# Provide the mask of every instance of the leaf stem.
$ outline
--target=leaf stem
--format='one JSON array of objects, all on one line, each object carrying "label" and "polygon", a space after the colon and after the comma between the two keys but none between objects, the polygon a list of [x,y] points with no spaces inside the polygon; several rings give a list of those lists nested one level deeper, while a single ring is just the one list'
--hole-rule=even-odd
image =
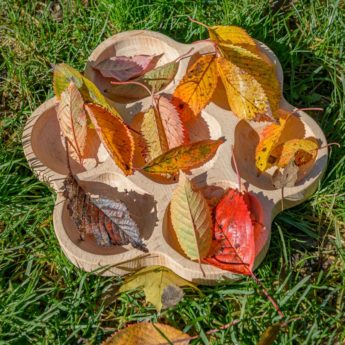
[{"label": "leaf stem", "polygon": [[188,18],[190,21],[202,26],[208,29],[210,29],[208,28],[210,27],[205,24],[196,20],[189,16],[188,17]]}]

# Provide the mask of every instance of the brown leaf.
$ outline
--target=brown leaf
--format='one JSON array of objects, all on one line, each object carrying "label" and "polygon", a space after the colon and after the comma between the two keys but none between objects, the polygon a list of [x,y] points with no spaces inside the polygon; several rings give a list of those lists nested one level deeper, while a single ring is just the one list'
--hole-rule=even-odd
[{"label": "brown leaf", "polygon": [[299,169],[295,162],[293,158],[289,163],[283,170],[283,172],[281,172],[279,168],[275,171],[272,177],[272,182],[275,188],[293,187],[294,186],[297,180],[298,173]]},{"label": "brown leaf", "polygon": [[283,326],[279,323],[276,323],[266,328],[265,332],[261,335],[257,345],[272,345],[277,338],[282,327]]},{"label": "brown leaf", "polygon": [[175,306],[176,305],[181,301],[184,295],[184,293],[182,289],[176,285],[174,284],[170,284],[165,287],[163,291],[162,298],[162,305],[163,309]]},{"label": "brown leaf", "polygon": [[146,252],[148,251],[141,239],[138,227],[131,217],[125,204],[119,200],[113,200],[103,197],[97,198],[91,198],[78,183],[74,176],[70,173],[66,178],[64,182],[64,188],[63,195],[67,201],[67,208],[72,219],[77,228],[80,233],[81,239],[85,239],[85,237],[90,236],[94,238],[99,246],[124,245],[131,243],[133,247]]}]

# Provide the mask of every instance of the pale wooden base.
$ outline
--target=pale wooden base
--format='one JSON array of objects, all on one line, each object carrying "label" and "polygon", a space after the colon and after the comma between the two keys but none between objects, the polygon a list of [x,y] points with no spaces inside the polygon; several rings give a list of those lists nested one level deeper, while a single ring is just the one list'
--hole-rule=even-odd
[{"label": "pale wooden base", "polygon": [[[119,246],[105,249],[97,246],[93,241],[80,241],[78,233],[66,210],[66,203],[61,194],[62,182],[67,173],[66,155],[57,120],[55,107],[56,99],[50,99],[42,105],[32,114],[25,127],[23,138],[24,151],[30,165],[40,180],[44,181],[56,190],[58,194],[54,211],[54,228],[61,247],[68,258],[77,266],[85,270],[105,275],[122,275],[148,265],[162,265],[168,267],[184,278],[197,283],[212,284],[224,279],[237,280],[238,276],[208,265],[203,265],[206,276],[200,271],[199,264],[188,259],[183,253],[169,224],[168,209],[172,191],[177,186],[173,183],[167,184],[157,183],[154,179],[137,172],[129,177],[125,177],[108,156],[101,144],[86,164],[86,169],[73,161],[72,168],[86,191],[94,195],[102,195],[123,200],[141,229],[141,234],[149,250],[148,255],[128,246]],[[217,193],[229,186],[237,187],[237,177],[231,162],[231,148],[235,144],[235,153],[243,182],[261,204],[264,211],[260,218],[267,230],[267,238],[260,246],[256,259],[256,268],[262,261],[268,251],[272,220],[281,209],[281,192],[272,187],[269,172],[258,177],[253,156],[258,137],[257,132],[268,123],[254,124],[254,131],[247,123],[236,118],[230,111],[225,99],[223,87],[219,85],[212,101],[202,113],[202,118],[191,125],[191,139],[195,141],[206,138],[216,139],[224,135],[226,142],[220,147],[215,157],[203,166],[192,171],[190,177],[198,187]],[[165,53],[160,64],[170,61],[194,47],[194,52],[206,52],[212,50],[212,46],[206,42],[190,45],[181,44],[161,34],[148,31],[131,31],[114,36],[105,41],[91,54],[85,74],[102,90],[108,83],[91,66],[112,55],[156,54]],[[316,162],[301,178],[295,187],[286,189],[284,204],[286,209],[302,202],[314,192],[327,165],[327,148],[319,149]],[[149,98],[144,98],[125,104],[122,95],[117,103],[113,103],[129,124],[135,115],[149,105]],[[307,136],[311,135],[319,139],[321,146],[327,145],[324,134],[314,120],[303,112],[299,112],[300,119],[306,128]],[[195,57],[182,60],[175,78],[163,92],[171,93],[184,74],[189,64]],[[282,69],[275,55],[265,45],[259,44],[276,66],[278,77],[282,84],[283,76]],[[291,110],[295,108],[283,99],[280,107]]]}]

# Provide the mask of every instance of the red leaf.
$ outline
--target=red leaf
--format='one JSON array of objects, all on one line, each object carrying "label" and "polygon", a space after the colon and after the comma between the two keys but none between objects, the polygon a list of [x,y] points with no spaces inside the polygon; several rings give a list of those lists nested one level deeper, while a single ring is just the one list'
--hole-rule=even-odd
[{"label": "red leaf", "polygon": [[225,270],[240,274],[251,275],[255,258],[254,228],[246,199],[245,194],[233,189],[229,189],[221,199],[215,210],[214,239],[220,243],[218,249],[214,252],[212,257],[205,259],[206,262]]}]

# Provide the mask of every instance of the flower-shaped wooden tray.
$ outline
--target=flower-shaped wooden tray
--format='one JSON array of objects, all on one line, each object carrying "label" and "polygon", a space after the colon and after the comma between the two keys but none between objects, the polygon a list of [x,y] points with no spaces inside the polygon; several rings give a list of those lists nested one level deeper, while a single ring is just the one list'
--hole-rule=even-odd
[{"label": "flower-shaped wooden tray", "polygon": [[[188,259],[181,249],[171,227],[168,208],[172,192],[176,187],[176,183],[159,183],[152,178],[137,171],[131,176],[125,177],[107,154],[102,145],[87,159],[84,167],[73,161],[72,169],[86,191],[95,196],[104,195],[110,198],[120,199],[126,203],[132,216],[139,225],[141,235],[149,250],[148,255],[130,246],[98,247],[93,240],[81,241],[78,233],[67,211],[66,204],[61,192],[62,184],[67,173],[66,154],[56,114],[56,99],[50,99],[33,112],[25,127],[23,138],[24,152],[32,169],[40,179],[50,185],[58,194],[53,215],[55,232],[64,253],[75,265],[87,271],[93,271],[105,275],[122,275],[145,266],[156,264],[166,266],[185,279],[199,283],[212,284],[221,279],[234,279],[238,276],[209,265],[203,265],[204,277],[198,263]],[[253,123],[252,127],[246,122],[235,117],[231,112],[227,104],[223,87],[219,85],[211,102],[202,112],[201,117],[190,129],[191,140],[226,138],[226,142],[220,146],[215,156],[204,165],[191,171],[190,177],[198,188],[202,188],[207,196],[218,196],[229,186],[237,187],[237,176],[231,161],[232,144],[233,145],[241,178],[264,211],[257,215],[266,228],[266,234],[258,244],[255,264],[256,268],[264,258],[269,246],[271,226],[272,220],[281,209],[281,192],[272,186],[270,173],[265,173],[258,177],[254,159],[255,148],[259,139],[258,133],[266,123]],[[109,84],[92,66],[108,57],[117,55],[156,54],[165,53],[158,64],[163,64],[172,60],[194,48],[193,53],[202,53],[211,51],[213,45],[203,42],[188,45],[179,43],[159,33],[147,31],[130,31],[113,36],[100,44],[90,56],[85,73],[103,92]],[[315,189],[326,167],[327,159],[327,148],[321,148],[318,153],[315,163],[302,173],[299,181],[295,187],[285,189],[284,207],[288,208],[303,202]],[[131,122],[135,114],[149,107],[149,97],[127,103],[122,98],[116,103],[110,101],[119,111],[127,123]],[[302,122],[305,126],[306,136],[315,136],[323,147],[327,144],[324,135],[315,121],[304,112],[298,112],[300,123],[296,123],[296,134]],[[162,92],[172,93],[194,57],[182,59],[174,79]],[[276,65],[277,76],[282,85],[283,75],[281,66],[275,55],[264,45],[258,42],[261,48]],[[288,110],[294,110],[292,106],[282,99],[281,107]]]}]

